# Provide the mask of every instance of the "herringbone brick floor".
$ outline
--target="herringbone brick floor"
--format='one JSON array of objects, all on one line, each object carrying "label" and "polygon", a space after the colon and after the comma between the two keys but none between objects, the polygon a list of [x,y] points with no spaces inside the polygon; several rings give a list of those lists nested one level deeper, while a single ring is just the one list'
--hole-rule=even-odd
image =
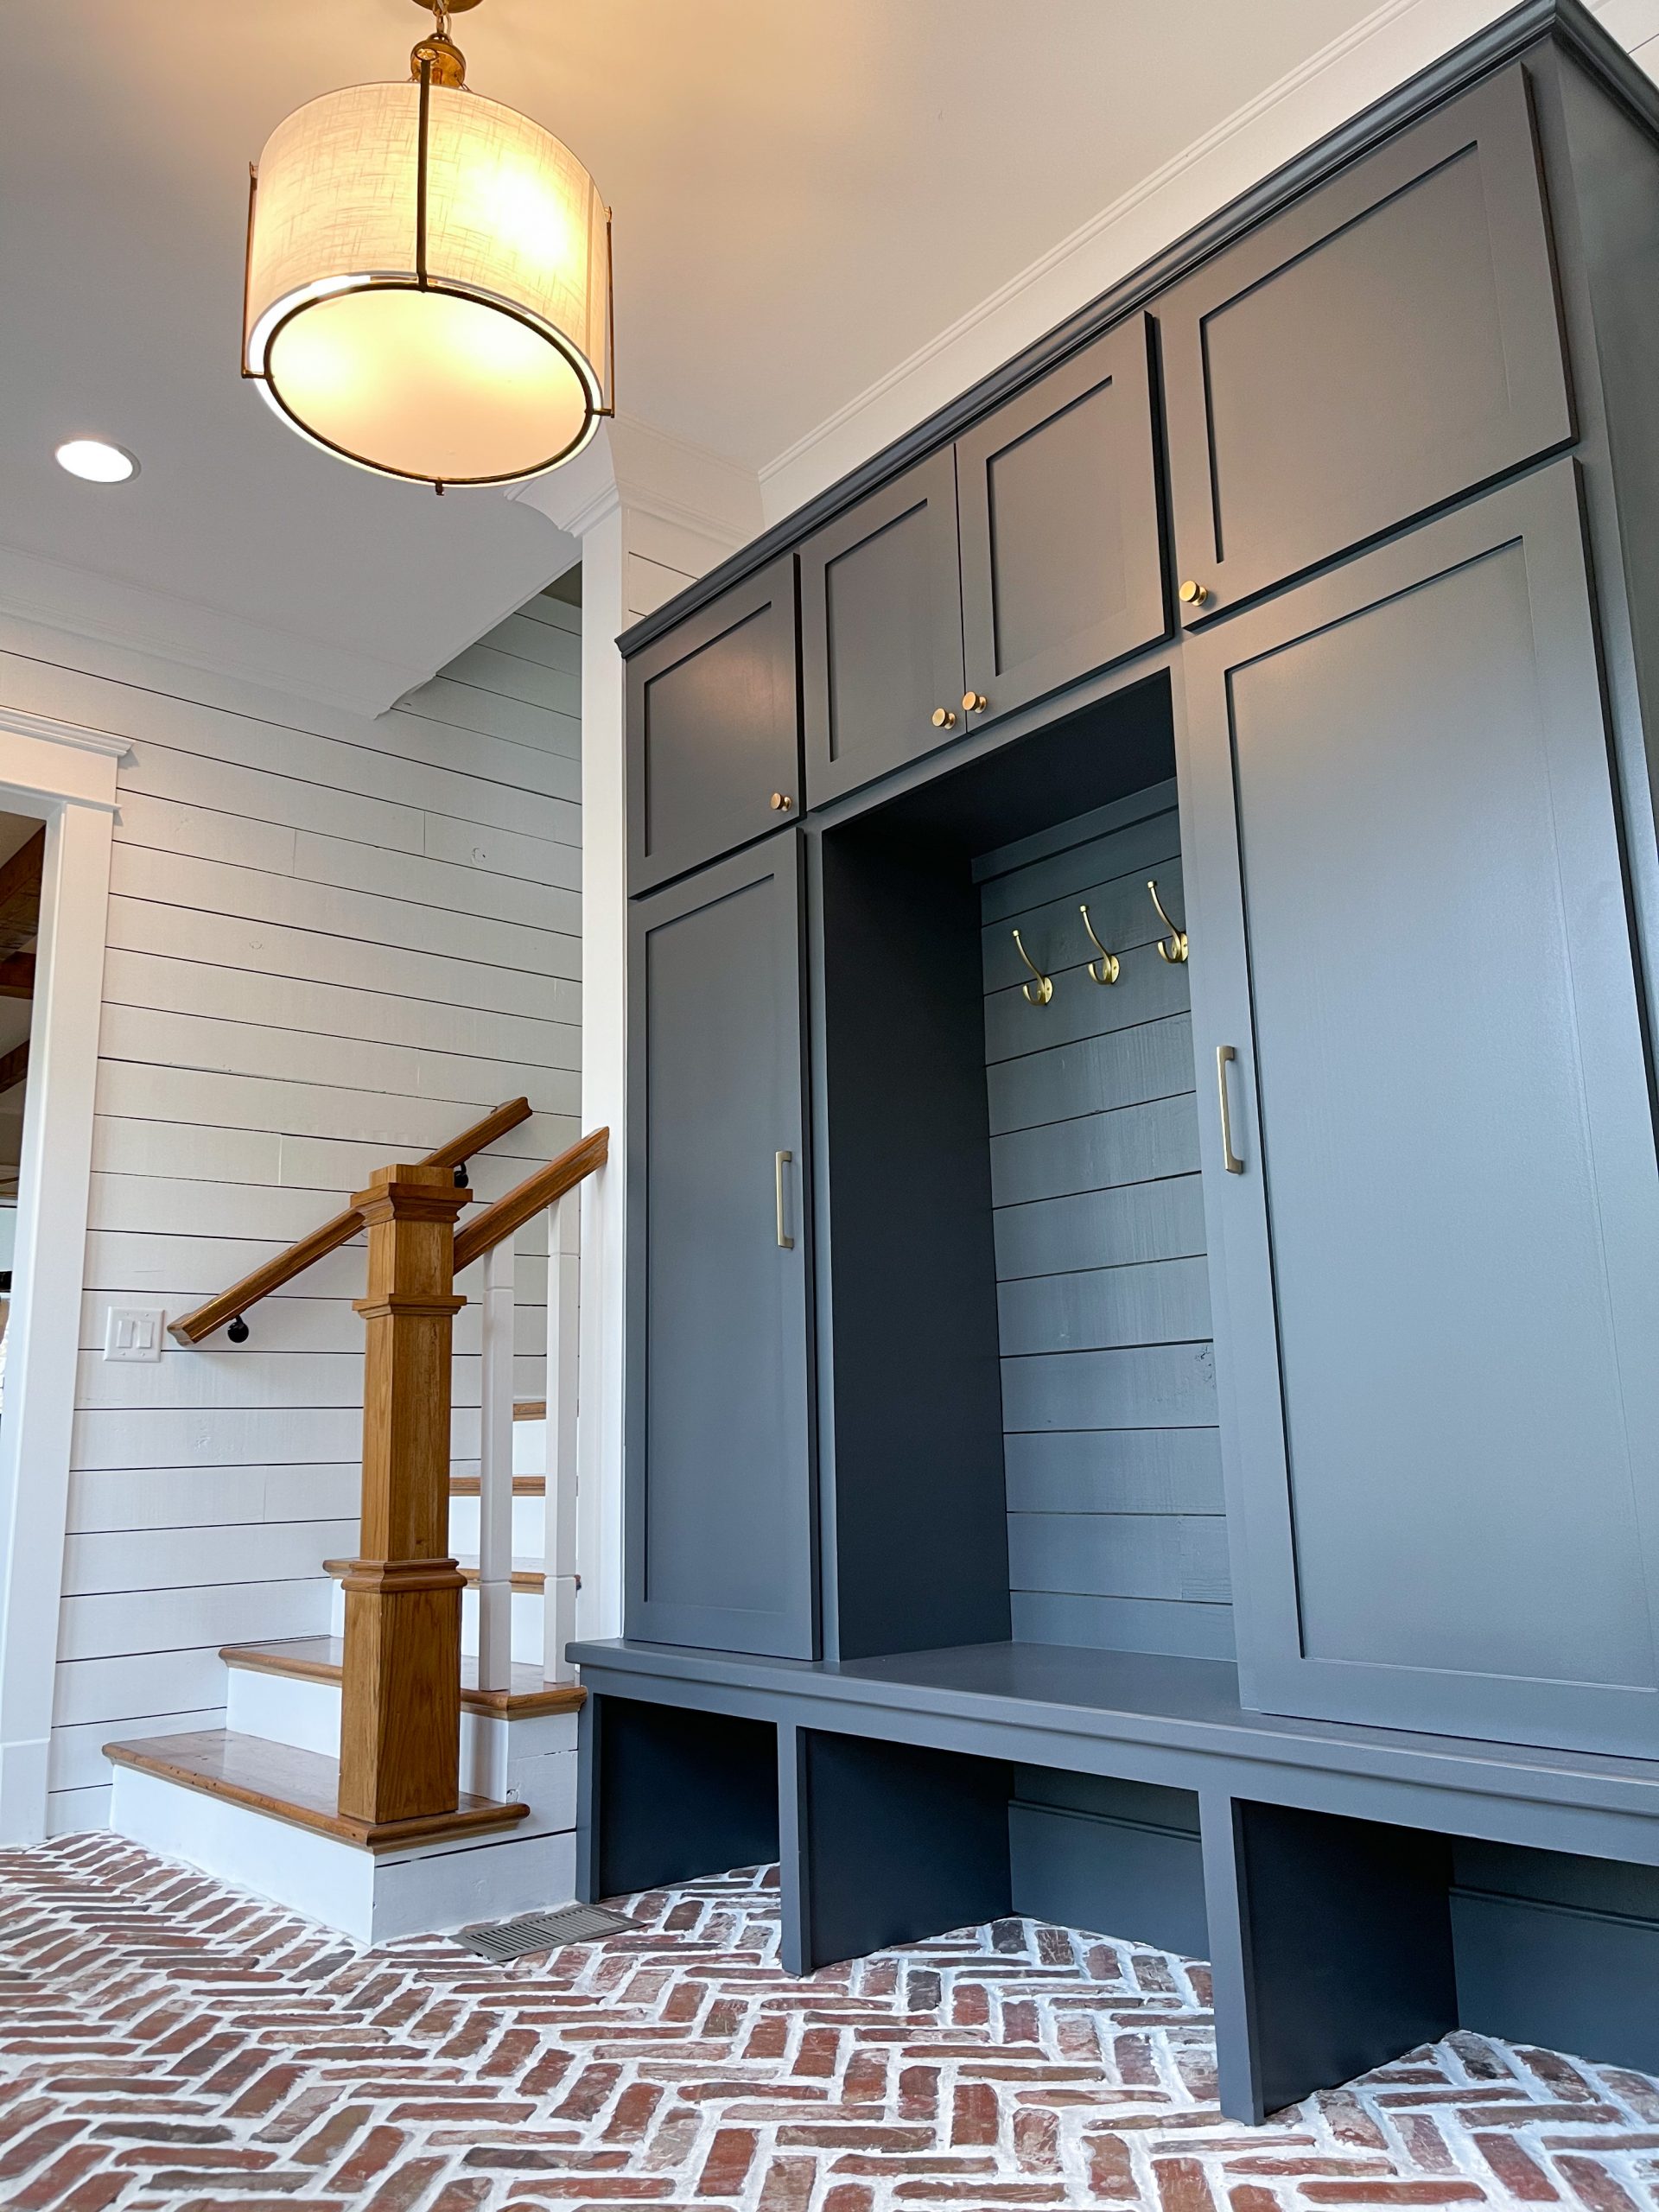
[{"label": "herringbone brick floor", "polygon": [[1014,1919],[792,1980],[777,1966],[775,1891],[768,1872],[749,1872],[626,1901],[641,1929],[498,1970],[444,1939],[415,1939],[362,1955],[310,1925],[102,1834],[0,1856],[0,2202],[20,2212],[263,2212],[317,2204],[383,2212],[475,2212],[475,2208],[607,2212],[975,2212],[975,2208],[1147,2207],[1149,2212],[1313,2212],[1322,2206],[1558,2204],[1563,2212],[1647,2212],[1659,2199],[1659,2082],[1464,2034],[1247,2131],[1217,2112],[1204,1968],[1151,1949]]}]

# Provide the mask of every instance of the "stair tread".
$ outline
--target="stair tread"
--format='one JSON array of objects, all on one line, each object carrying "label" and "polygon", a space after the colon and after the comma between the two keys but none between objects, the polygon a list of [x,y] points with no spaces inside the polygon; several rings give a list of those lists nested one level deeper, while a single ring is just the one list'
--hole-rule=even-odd
[{"label": "stair tread", "polygon": [[[512,1586],[516,1591],[544,1592],[546,1576],[542,1567],[514,1560],[512,1570]],[[479,1579],[478,1560],[462,1556],[456,1562],[467,1585],[475,1586]],[[348,1559],[337,1558],[323,1560],[323,1572],[337,1579],[347,1573],[352,1562]]]},{"label": "stair tread", "polygon": [[[512,1666],[511,1689],[486,1691],[477,1688],[478,1660],[474,1654],[461,1656],[461,1703],[467,1709],[517,1718],[579,1709],[587,1694],[579,1684],[546,1684],[538,1668],[521,1663]],[[338,1637],[314,1637],[222,1647],[219,1656],[228,1666],[297,1678],[339,1683],[343,1671],[343,1643]]]},{"label": "stair tread", "polygon": [[[544,1475],[514,1475],[512,1484],[512,1493],[515,1497],[544,1497],[546,1493],[546,1479]],[[454,1497],[477,1497],[480,1495],[481,1481],[478,1475],[451,1477],[450,1495]]]},{"label": "stair tread", "polygon": [[514,1823],[526,1815],[528,1807],[461,1794],[455,1811],[385,1823],[372,1823],[340,1813],[338,1760],[272,1740],[226,1731],[209,1731],[114,1742],[103,1747],[111,1764],[137,1770],[377,1853]]}]

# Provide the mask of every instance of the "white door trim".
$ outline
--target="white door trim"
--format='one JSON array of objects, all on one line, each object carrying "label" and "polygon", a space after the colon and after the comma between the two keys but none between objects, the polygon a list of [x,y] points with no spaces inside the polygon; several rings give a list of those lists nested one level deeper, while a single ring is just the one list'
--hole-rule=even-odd
[{"label": "white door trim", "polygon": [[36,816],[47,822],[40,944],[25,1109],[3,1419],[0,1421],[0,1844],[28,1843],[43,1837],[86,1230],[107,906],[118,763],[129,748],[124,738],[0,704],[0,810]]}]

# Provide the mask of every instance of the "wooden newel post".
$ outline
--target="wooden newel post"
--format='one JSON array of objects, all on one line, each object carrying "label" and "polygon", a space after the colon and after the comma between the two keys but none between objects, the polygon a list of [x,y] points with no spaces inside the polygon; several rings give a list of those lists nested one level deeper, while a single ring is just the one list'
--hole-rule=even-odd
[{"label": "wooden newel post", "polygon": [[453,1314],[467,1301],[453,1294],[453,1227],[468,1194],[454,1186],[450,1168],[398,1164],[379,1171],[353,1201],[368,1229],[367,1296],[355,1306],[366,1325],[360,1553],[344,1576],[345,1618],[339,1807],[341,1813],[377,1825],[454,1810],[459,1802],[460,1668],[462,1576],[448,1549]]}]

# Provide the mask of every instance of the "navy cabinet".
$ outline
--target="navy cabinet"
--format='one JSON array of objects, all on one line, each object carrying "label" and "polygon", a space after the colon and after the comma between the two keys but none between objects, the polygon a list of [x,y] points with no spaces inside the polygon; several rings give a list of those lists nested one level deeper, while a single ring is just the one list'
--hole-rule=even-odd
[{"label": "navy cabinet", "polygon": [[962,721],[963,673],[955,460],[949,448],[936,453],[814,535],[801,549],[802,655],[806,782],[810,804],[822,804],[944,743]]},{"label": "navy cabinet", "polygon": [[667,1643],[773,1656],[812,1656],[815,1626],[798,835],[788,834],[634,905],[631,916],[626,1618],[630,1633]]},{"label": "navy cabinet", "polygon": [[1540,170],[1524,71],[1517,65],[1432,116],[1210,261],[1160,302],[1177,553],[1187,620],[1198,621],[1491,479],[1571,436],[1573,428]]},{"label": "navy cabinet", "polygon": [[1244,1701],[1270,1711],[1612,1752],[1659,1752],[1659,1179],[1637,976],[1573,463],[1567,460],[1188,643],[1185,794],[1192,830],[1187,868],[1196,1052],[1211,1087],[1203,1173],[1225,1289],[1217,1301],[1217,1361]]},{"label": "navy cabinet", "polygon": [[628,664],[626,683],[629,886],[637,893],[722,854],[787,821],[799,807],[800,778],[794,563],[787,556],[726,594]]},{"label": "navy cabinet", "polygon": [[957,442],[966,720],[1020,707],[1159,640],[1168,627],[1160,521],[1147,319],[1137,315],[1067,361],[966,432]]}]

